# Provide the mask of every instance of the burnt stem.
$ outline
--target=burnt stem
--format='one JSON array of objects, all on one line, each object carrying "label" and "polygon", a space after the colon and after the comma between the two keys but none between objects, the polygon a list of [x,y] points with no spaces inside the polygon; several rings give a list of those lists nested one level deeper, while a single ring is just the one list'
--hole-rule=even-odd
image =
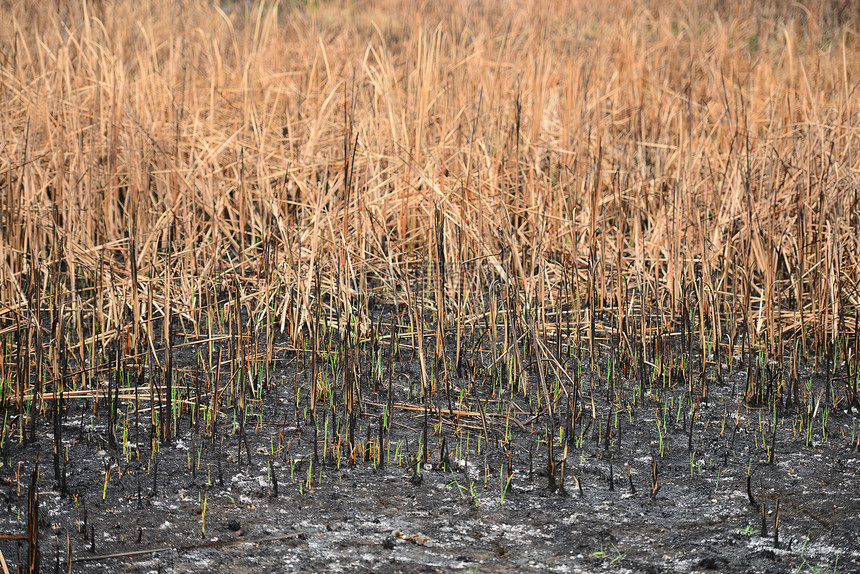
[{"label": "burnt stem", "polygon": [[28,541],[27,570],[28,574],[38,574],[40,569],[39,532],[39,496],[38,491],[39,469],[39,460],[37,456],[28,491]]},{"label": "burnt stem", "polygon": [[747,491],[748,499],[751,505],[755,507],[759,505],[758,504],[754,498],[752,493],[751,490],[751,475],[749,475],[748,474],[746,483],[747,487]]}]

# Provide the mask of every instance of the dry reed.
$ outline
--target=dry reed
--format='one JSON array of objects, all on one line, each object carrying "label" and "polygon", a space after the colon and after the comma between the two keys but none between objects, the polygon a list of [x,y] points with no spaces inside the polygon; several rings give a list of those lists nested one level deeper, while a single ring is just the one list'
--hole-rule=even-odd
[{"label": "dry reed", "polygon": [[[858,8],[849,3],[625,1],[614,3],[531,1],[326,3],[321,6],[283,1],[215,3],[159,0],[152,2],[4,2],[0,30],[0,211],[0,332],[22,356],[64,338],[69,348],[46,356],[52,382],[61,379],[62,352],[76,359],[75,389],[94,384],[111,356],[169,369],[172,328],[189,336],[216,337],[226,309],[236,318],[234,357],[245,351],[240,315],[252,316],[271,362],[276,331],[285,333],[293,350],[308,345],[321,320],[367,340],[374,327],[370,298],[407,306],[412,344],[421,357],[422,380],[446,381],[442,336],[456,336],[458,359],[466,350],[465,330],[486,323],[505,326],[504,345],[493,361],[521,367],[532,352],[549,368],[564,348],[622,346],[639,358],[660,334],[687,334],[714,368],[754,348],[775,359],[797,354],[823,360],[841,346],[843,362],[856,361],[860,231],[858,133],[860,49]],[[41,376],[7,360],[16,382],[11,402],[42,393]],[[425,365],[424,338],[435,334],[434,360]],[[209,343],[207,365],[223,364]],[[551,399],[547,388],[531,390],[540,402]],[[524,337],[536,339],[530,347],[506,344]],[[415,281],[437,281],[425,294]],[[238,358],[233,371],[248,371]]]}]

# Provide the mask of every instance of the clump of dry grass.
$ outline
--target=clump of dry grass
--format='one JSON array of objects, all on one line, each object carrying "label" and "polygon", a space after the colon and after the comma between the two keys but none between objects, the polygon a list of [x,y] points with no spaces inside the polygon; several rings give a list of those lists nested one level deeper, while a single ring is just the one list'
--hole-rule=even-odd
[{"label": "clump of dry grass", "polygon": [[[295,348],[315,344],[320,314],[367,339],[374,325],[369,298],[405,305],[422,361],[425,329],[436,336],[435,358],[444,362],[443,336],[456,335],[458,362],[464,330],[492,317],[492,325],[504,325],[506,343],[531,333],[533,347],[512,350],[514,367],[526,361],[519,353],[549,356],[613,343],[641,361],[658,353],[660,334],[685,333],[701,350],[701,364],[717,368],[756,348],[776,359],[796,353],[856,365],[860,227],[858,203],[858,9],[850,3],[733,2],[436,2],[420,4],[391,0],[362,4],[303,5],[293,2],[93,2],[41,4],[6,1],[0,29],[0,94],[2,243],[0,253],[0,332],[23,353],[35,353],[49,341],[68,340],[43,359],[59,381],[65,353],[75,357],[82,384],[111,345],[130,362],[169,364],[171,329],[210,338],[222,307],[249,311],[272,359],[274,333],[284,331]],[[19,404],[41,384],[18,362],[14,395]],[[425,327],[424,309],[435,312],[434,328]],[[424,294],[413,281],[434,280]],[[220,364],[209,345],[209,365]],[[855,386],[844,397],[856,401]]]}]

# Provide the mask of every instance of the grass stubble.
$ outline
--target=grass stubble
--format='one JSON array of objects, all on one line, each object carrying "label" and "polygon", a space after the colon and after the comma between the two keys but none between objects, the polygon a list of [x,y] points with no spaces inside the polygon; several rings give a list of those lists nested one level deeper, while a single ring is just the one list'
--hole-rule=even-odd
[{"label": "grass stubble", "polygon": [[[216,469],[209,486],[222,485],[225,462],[267,465],[272,495],[296,483],[303,493],[319,484],[326,465],[410,466],[418,477],[428,464],[479,468],[485,489],[498,466],[501,504],[511,484],[542,474],[550,490],[565,491],[567,478],[584,495],[574,462],[591,441],[605,452],[613,488],[613,463],[625,465],[631,493],[637,492],[623,434],[637,412],[652,423],[651,498],[661,489],[660,462],[667,448],[688,448],[693,476],[698,444],[719,425],[728,461],[738,429],[758,434],[759,462],[773,464],[784,444],[834,441],[858,449],[860,435],[843,414],[860,408],[858,133],[858,12],[851,4],[768,2],[554,2],[409,3],[392,0],[362,4],[129,2],[5,3],[0,30],[0,142],[0,319],[1,456],[12,494],[31,471],[30,515],[38,517],[38,463],[11,458],[12,447],[52,436],[52,488],[73,497],[65,470],[79,443],[99,442],[108,451],[102,499],[114,481],[149,480],[157,494],[160,450],[182,438],[192,443],[187,470]],[[746,489],[767,530],[764,490],[755,502],[749,476]],[[291,397],[287,405],[265,405],[274,390]],[[780,546],[778,498],[772,544]],[[258,444],[269,450],[265,461],[253,455]]]}]

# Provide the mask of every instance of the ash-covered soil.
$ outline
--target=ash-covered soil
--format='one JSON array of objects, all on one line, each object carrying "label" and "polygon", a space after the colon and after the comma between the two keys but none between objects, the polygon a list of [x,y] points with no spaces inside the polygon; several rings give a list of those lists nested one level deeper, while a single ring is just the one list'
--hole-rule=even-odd
[{"label": "ash-covered soil", "polygon": [[[860,457],[855,448],[860,427],[842,401],[829,410],[821,391],[811,430],[800,424],[802,404],[774,410],[740,401],[737,389],[747,382],[746,370],[737,366],[721,383],[710,381],[707,402],[688,402],[689,386],[666,379],[641,392],[635,380],[619,378],[621,409],[602,386],[582,379],[577,421],[569,442],[559,430],[570,422],[564,399],[557,402],[554,422],[516,393],[498,396],[473,367],[469,376],[451,376],[454,397],[471,383],[470,392],[484,401],[459,402],[460,417],[447,413],[447,399],[435,398],[426,412],[416,396],[421,371],[417,358],[404,352],[399,362],[385,365],[381,385],[362,379],[361,409],[349,434],[342,401],[332,400],[317,414],[317,464],[314,460],[314,434],[305,399],[294,407],[297,382],[300,396],[310,374],[307,362],[299,368],[294,357],[276,363],[268,390],[250,394],[243,434],[234,405],[220,405],[214,440],[204,417],[187,409],[179,420],[177,436],[164,444],[151,434],[148,403],[135,412],[132,399],[121,401],[116,446],[109,445],[104,414],[92,401],[69,401],[63,424],[66,494],[53,478],[53,430],[48,420],[39,421],[36,440],[22,443],[6,435],[2,455],[0,548],[11,570],[27,561],[27,541],[10,539],[28,533],[28,489],[36,458],[39,462],[39,546],[42,571],[207,572],[860,572]],[[379,435],[390,381],[394,408],[390,426]],[[177,372],[194,376],[193,351],[184,351]],[[825,379],[808,369],[804,377],[812,393],[826,386]],[[556,460],[554,482],[547,473],[548,440]],[[428,460],[421,460],[426,419]],[[486,416],[474,416],[483,405]]]}]

